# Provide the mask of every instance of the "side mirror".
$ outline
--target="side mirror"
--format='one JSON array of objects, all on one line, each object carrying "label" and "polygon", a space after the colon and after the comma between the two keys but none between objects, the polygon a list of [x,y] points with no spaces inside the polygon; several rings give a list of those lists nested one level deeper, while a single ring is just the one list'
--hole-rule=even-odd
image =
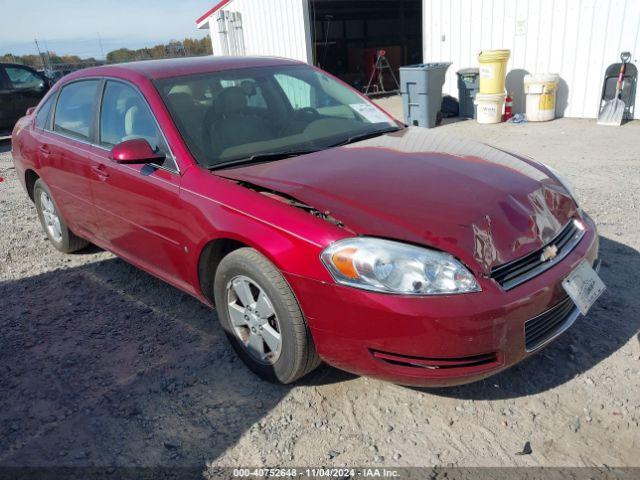
[{"label": "side mirror", "polygon": [[165,155],[161,152],[155,151],[145,139],[134,139],[124,141],[112,148],[110,158],[118,163],[125,164],[138,164],[161,163],[165,160]]},{"label": "side mirror", "polygon": [[33,114],[36,108],[35,106],[33,107],[31,107],[27,108],[26,112],[26,116],[29,116]]}]

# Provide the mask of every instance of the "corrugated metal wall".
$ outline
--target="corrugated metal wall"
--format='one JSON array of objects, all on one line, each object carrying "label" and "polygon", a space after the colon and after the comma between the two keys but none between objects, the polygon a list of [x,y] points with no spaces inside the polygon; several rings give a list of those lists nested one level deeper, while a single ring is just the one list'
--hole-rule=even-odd
[{"label": "corrugated metal wall", "polygon": [[[223,8],[224,10],[242,13],[242,17],[245,49],[246,55],[266,55],[287,57],[307,62],[311,60],[311,51],[309,27],[308,0],[235,0]],[[214,54],[220,54],[223,50],[219,40],[218,29],[214,14],[209,21]]]},{"label": "corrugated metal wall", "polygon": [[[515,94],[514,105],[517,112],[523,110],[522,81],[523,73],[560,73],[561,79],[558,111],[568,117],[596,117],[605,69],[611,64],[617,62],[621,51],[630,51],[636,64],[640,54],[640,0],[424,0],[424,61],[452,61],[444,91],[457,97],[457,82],[455,72],[461,68],[477,66],[477,55],[481,50],[507,48],[512,52],[509,64],[508,89]],[[636,98],[635,117],[640,118],[640,99]]]}]

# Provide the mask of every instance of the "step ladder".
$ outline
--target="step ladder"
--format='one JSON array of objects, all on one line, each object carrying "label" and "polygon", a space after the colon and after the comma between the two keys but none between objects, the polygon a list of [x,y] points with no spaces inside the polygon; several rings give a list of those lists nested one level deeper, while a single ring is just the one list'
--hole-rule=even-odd
[{"label": "step ladder", "polygon": [[[391,66],[386,57],[386,50],[378,50],[376,57],[376,62],[373,69],[366,88],[364,94],[368,96],[394,94],[400,92],[400,86]],[[397,89],[393,90],[387,91],[384,86],[384,79],[385,72],[389,73]]]}]

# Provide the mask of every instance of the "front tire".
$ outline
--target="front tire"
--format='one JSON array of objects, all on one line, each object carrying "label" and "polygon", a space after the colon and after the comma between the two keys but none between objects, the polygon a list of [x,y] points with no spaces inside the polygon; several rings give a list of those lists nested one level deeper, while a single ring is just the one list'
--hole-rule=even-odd
[{"label": "front tire", "polygon": [[242,248],[232,252],[222,260],[216,272],[214,286],[215,302],[219,320],[236,353],[253,372],[264,379],[285,384],[292,383],[317,367],[320,363],[314,344],[300,308],[290,287],[282,275],[273,264],[256,250],[249,248]]},{"label": "front tire", "polygon": [[33,192],[36,209],[43,229],[52,245],[58,250],[64,253],[72,253],[88,246],[89,242],[77,236],[69,229],[61,215],[58,208],[49,189],[40,178],[35,183]]}]

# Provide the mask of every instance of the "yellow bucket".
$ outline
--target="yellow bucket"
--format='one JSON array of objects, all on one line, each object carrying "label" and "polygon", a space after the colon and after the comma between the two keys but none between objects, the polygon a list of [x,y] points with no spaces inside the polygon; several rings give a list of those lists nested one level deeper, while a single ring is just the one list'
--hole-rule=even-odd
[{"label": "yellow bucket", "polygon": [[502,94],[505,90],[505,83],[507,64],[510,57],[510,50],[487,50],[480,53],[478,57],[480,65],[479,71],[480,83],[480,93],[485,94]]}]

